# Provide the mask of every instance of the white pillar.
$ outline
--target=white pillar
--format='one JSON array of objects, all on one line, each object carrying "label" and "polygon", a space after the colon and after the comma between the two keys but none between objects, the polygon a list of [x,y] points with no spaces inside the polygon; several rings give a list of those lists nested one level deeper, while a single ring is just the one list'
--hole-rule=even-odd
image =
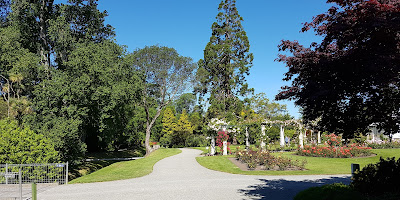
[{"label": "white pillar", "polygon": [[223,155],[227,155],[227,141],[223,141]]},{"label": "white pillar", "polygon": [[374,143],[376,139],[375,138],[377,135],[377,128],[375,125],[373,128],[372,136],[372,140]]},{"label": "white pillar", "polygon": [[307,130],[305,130],[304,133],[303,137],[304,135],[304,140],[307,144],[309,142],[308,139],[307,134]]},{"label": "white pillar", "polygon": [[280,129],[280,147],[284,147],[285,145],[285,139],[284,136],[285,138],[284,133],[284,126],[285,125],[281,124]]},{"label": "white pillar", "polygon": [[320,131],[318,131],[318,134],[317,138],[318,136],[317,141],[318,139],[318,144],[322,143],[321,142],[321,136]]},{"label": "white pillar", "polygon": [[246,126],[245,134],[246,136],[246,149],[249,149],[250,147],[249,138],[248,127]]},{"label": "white pillar", "polygon": [[215,136],[211,136],[211,144],[210,153],[211,155],[215,155]]},{"label": "white pillar", "polygon": [[314,131],[312,130],[310,130],[310,143],[313,143],[314,141]]},{"label": "white pillar", "polygon": [[301,129],[299,131],[299,144],[301,149],[305,148],[304,147],[304,140],[303,142],[304,138],[303,133]]},{"label": "white pillar", "polygon": [[[225,139],[223,142],[223,155],[227,155],[227,142]],[[227,133],[225,126],[222,130],[224,133],[224,134],[228,134]]]},{"label": "white pillar", "polygon": [[261,141],[260,146],[262,150],[265,150],[265,141],[264,143],[265,135],[265,125],[261,125],[261,132],[262,136],[261,134],[262,138]]}]

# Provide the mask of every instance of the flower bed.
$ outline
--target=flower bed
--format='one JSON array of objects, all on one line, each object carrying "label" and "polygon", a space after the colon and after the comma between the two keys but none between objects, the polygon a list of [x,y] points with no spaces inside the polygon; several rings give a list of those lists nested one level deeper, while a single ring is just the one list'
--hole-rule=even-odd
[{"label": "flower bed", "polygon": [[370,147],[367,147],[354,144],[349,145],[351,146],[334,147],[336,146],[310,146],[306,145],[305,144],[304,149],[299,149],[297,153],[299,155],[306,156],[319,157],[340,158],[360,157],[369,156],[373,153],[369,151]]},{"label": "flower bed", "polygon": [[369,151],[370,147],[365,146],[356,144],[352,144],[345,146],[343,146],[341,137],[336,135],[334,133],[323,136],[325,141],[328,146],[304,145],[303,149],[298,148],[297,154],[303,156],[321,157],[338,158],[363,157],[372,155],[372,151]]},{"label": "flower bed", "polygon": [[236,158],[243,163],[247,164],[248,169],[255,169],[257,166],[261,166],[262,169],[267,170],[300,170],[304,169],[306,163],[305,159],[304,161],[292,160],[288,158],[279,156],[275,156],[271,154],[267,151],[261,151],[247,150],[249,151],[243,150],[245,151],[237,151],[236,154]]}]

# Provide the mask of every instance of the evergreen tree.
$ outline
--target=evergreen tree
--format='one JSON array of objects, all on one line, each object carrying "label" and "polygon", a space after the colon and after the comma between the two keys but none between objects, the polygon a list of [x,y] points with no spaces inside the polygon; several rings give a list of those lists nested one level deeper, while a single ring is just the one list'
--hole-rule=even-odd
[{"label": "evergreen tree", "polygon": [[252,91],[246,82],[245,76],[248,75],[252,64],[253,54],[249,52],[249,41],[241,24],[242,18],[236,9],[235,0],[223,0],[219,5],[219,12],[216,18],[218,20],[212,24],[212,35],[204,51],[204,58],[198,62],[198,69],[197,76],[199,83],[195,89],[196,92],[200,94],[200,97],[204,97],[206,94],[210,94],[209,101],[211,106],[208,112],[209,117],[225,116],[230,113],[238,112],[235,110],[240,102],[237,96],[243,96]]},{"label": "evergreen tree", "polygon": [[177,131],[181,131],[185,132],[192,133],[193,129],[193,128],[189,120],[189,118],[186,112],[186,110],[183,110],[177,123],[176,130]]},{"label": "evergreen tree", "polygon": [[174,114],[171,108],[169,107],[167,107],[164,112],[164,114],[162,120],[163,127],[162,130],[163,135],[172,135],[177,126],[176,125],[176,119]]},{"label": "evergreen tree", "polygon": [[186,110],[183,110],[182,113],[179,118],[177,123],[176,128],[174,132],[173,139],[173,144],[176,146],[181,147],[185,146],[185,143],[187,139],[193,132],[193,128],[189,120],[189,116],[187,115]]}]

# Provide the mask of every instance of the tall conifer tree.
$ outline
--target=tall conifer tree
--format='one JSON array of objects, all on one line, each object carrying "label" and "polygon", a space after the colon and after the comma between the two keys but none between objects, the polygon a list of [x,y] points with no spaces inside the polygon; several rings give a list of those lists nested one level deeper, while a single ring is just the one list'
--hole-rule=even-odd
[{"label": "tall conifer tree", "polygon": [[219,12],[216,18],[218,20],[212,24],[212,35],[204,51],[204,58],[199,61],[199,67],[197,75],[199,79],[199,83],[195,90],[203,98],[206,94],[210,94],[209,100],[211,105],[209,109],[209,117],[225,116],[235,112],[234,109],[238,107],[238,96],[243,96],[252,91],[246,82],[245,76],[249,75],[249,71],[252,65],[253,54],[249,52],[249,40],[241,24],[242,18],[239,14],[236,7],[235,0],[223,0],[219,5]]}]

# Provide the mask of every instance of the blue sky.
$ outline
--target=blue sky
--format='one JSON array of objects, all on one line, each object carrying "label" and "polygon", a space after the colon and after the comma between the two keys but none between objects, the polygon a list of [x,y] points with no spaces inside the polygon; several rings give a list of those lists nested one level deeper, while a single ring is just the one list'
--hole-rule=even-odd
[{"label": "blue sky", "polygon": [[[109,15],[105,21],[115,28],[117,43],[127,46],[130,53],[138,48],[154,45],[168,46],[176,49],[180,55],[191,57],[196,62],[203,57],[203,51],[211,35],[211,26],[218,12],[219,0],[99,0],[99,10],[107,10]],[[254,55],[253,66],[247,79],[250,86],[254,88],[256,93],[265,92],[271,101],[279,91],[280,87],[290,83],[282,81],[283,75],[287,70],[283,63],[274,62],[279,52],[277,46],[282,39],[297,40],[302,44],[307,46],[312,42],[318,42],[322,40],[312,32],[304,33],[299,32],[304,22],[310,22],[313,16],[326,12],[331,5],[322,0],[237,0],[237,9],[244,20],[242,24],[250,42],[250,50]],[[279,101],[278,103],[287,104],[289,113],[293,116],[299,117],[298,109],[291,101]]]}]

